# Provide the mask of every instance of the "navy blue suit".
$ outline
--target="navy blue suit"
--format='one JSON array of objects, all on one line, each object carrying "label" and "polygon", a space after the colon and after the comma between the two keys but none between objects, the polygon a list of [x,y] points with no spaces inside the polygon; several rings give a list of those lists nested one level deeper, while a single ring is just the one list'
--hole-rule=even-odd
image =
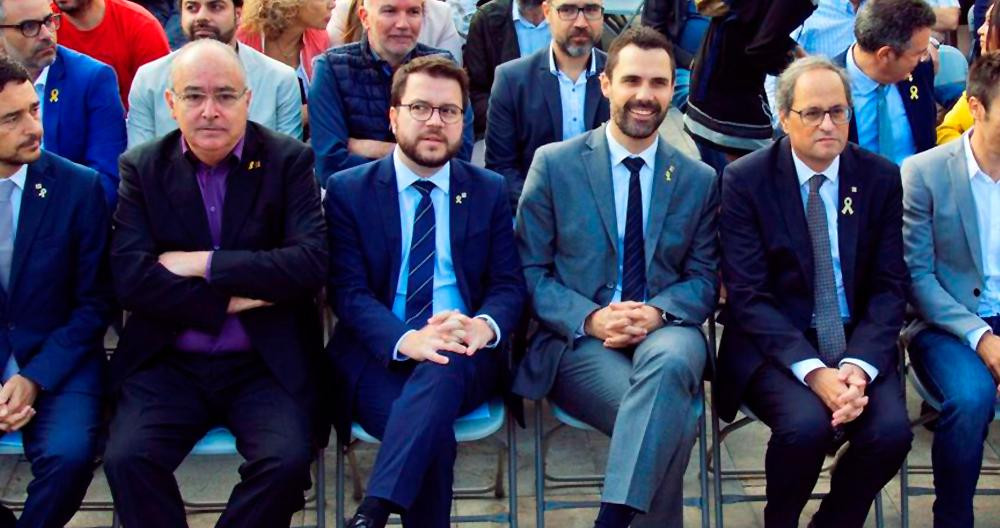
[{"label": "navy blue suit", "polygon": [[5,365],[12,353],[23,376],[37,383],[40,390],[35,405],[37,416],[23,429],[25,452],[35,477],[28,487],[28,500],[18,526],[62,527],[71,519],[84,495],[92,477],[98,446],[98,426],[105,360],[102,342],[108,323],[112,298],[107,262],[109,215],[97,172],[43,151],[41,158],[29,165],[22,195],[10,276],[7,291],[0,289],[0,362]]},{"label": "navy blue suit", "polygon": [[[508,62],[498,66],[489,101],[485,159],[486,167],[504,176],[510,191],[511,209],[515,210],[536,149],[543,145],[563,140],[563,113],[559,82],[549,69],[550,47],[546,47],[531,55]],[[599,74],[605,69],[606,53],[595,49],[596,74],[587,78],[583,117],[585,131],[595,129],[610,118],[609,101],[603,96],[600,86]]]},{"label": "navy blue suit", "polygon": [[[472,357],[448,353],[449,364],[394,362],[393,348],[408,328],[391,311],[401,264],[401,236],[400,209],[393,158],[389,157],[338,173],[328,180],[325,208],[331,249],[330,274],[327,290],[338,323],[327,349],[334,365],[336,398],[334,424],[341,439],[347,441],[352,419],[383,441],[368,488],[369,495],[386,499],[402,507],[404,524],[420,527],[448,526],[456,445],[452,427],[455,419],[480,405],[498,391],[506,363],[503,345],[481,349]],[[494,320],[506,341],[519,321],[526,293],[504,183],[500,176],[452,158],[449,198],[451,252],[457,283],[469,315],[488,314]]]},{"label": "navy blue suit", "polygon": [[119,178],[118,158],[127,147],[125,113],[118,90],[117,78],[112,68],[88,56],[58,45],[56,60],[49,68],[45,85],[42,115],[45,149],[80,164],[85,165],[99,172],[106,199],[111,210],[116,202]]}]

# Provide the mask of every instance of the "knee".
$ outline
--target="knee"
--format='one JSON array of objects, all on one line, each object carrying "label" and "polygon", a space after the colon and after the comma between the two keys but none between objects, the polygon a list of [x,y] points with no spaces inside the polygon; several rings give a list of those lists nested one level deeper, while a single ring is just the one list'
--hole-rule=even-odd
[{"label": "knee", "polygon": [[93,439],[81,438],[73,438],[72,440],[49,442],[42,450],[32,464],[38,464],[44,472],[57,475],[68,480],[83,475],[89,476],[96,466],[97,450]]},{"label": "knee", "polygon": [[655,365],[656,371],[659,375],[659,380],[662,385],[673,387],[684,387],[689,389],[692,395],[696,393],[701,381],[702,371],[687,358],[684,354],[674,352],[660,354],[655,361]]},{"label": "knee", "polygon": [[814,412],[810,413],[802,413],[773,428],[771,442],[787,446],[813,451],[824,451],[831,445],[834,431],[829,418],[824,412]]},{"label": "knee", "polygon": [[946,420],[955,419],[959,421],[980,426],[985,428],[993,420],[997,401],[996,388],[991,377],[988,381],[976,380],[961,385],[959,389],[945,399],[942,403],[941,409],[942,417]]},{"label": "knee", "polygon": [[261,455],[255,464],[268,474],[270,479],[275,482],[294,485],[304,483],[302,487],[308,487],[309,471],[314,455],[307,442],[300,442],[288,441],[274,446],[265,453]]},{"label": "knee", "polygon": [[[460,390],[464,388],[466,381],[474,368],[473,358],[463,354],[447,353],[449,363],[441,364],[425,361],[415,369],[414,376],[424,380],[437,390]],[[481,351],[482,354],[489,351]]]},{"label": "knee", "polygon": [[142,441],[128,434],[111,435],[103,455],[103,466],[107,474],[112,475],[140,467],[146,459],[146,454]]}]

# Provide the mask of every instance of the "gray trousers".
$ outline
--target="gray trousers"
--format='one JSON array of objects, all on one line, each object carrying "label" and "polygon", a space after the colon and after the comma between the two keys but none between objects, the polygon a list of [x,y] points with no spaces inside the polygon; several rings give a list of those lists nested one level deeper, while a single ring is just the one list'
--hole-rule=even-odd
[{"label": "gray trousers", "polygon": [[611,437],[602,501],[630,506],[643,512],[631,524],[635,527],[674,527],[683,525],[683,476],[688,463],[697,429],[697,416],[693,415],[692,408],[701,386],[707,351],[706,340],[699,328],[690,326],[666,326],[652,333],[632,351],[607,349],[600,341],[589,336],[577,339],[574,348],[563,354],[550,398],[570,414]]}]

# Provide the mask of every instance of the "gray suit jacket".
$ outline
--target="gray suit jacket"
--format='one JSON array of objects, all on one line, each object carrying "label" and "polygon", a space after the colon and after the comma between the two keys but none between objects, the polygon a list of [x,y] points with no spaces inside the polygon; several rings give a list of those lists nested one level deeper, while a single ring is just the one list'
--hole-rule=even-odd
[{"label": "gray suit jacket", "polygon": [[903,332],[907,340],[929,325],[940,327],[964,341],[967,333],[986,324],[976,313],[984,276],[976,208],[973,197],[962,140],[956,140],[910,157],[901,166],[904,197],[904,224],[903,231],[905,256],[912,278],[912,299],[920,317]]},{"label": "gray suit jacket", "polygon": [[[573,347],[575,334],[590,313],[609,304],[617,283],[617,228],[608,144],[603,126],[570,140],[543,146],[537,150],[526,179],[516,218],[519,248],[534,314],[541,324],[522,361],[514,383],[514,392],[534,400],[546,396],[553,383],[562,353]],[[719,192],[716,173],[709,167],[682,154],[660,138],[657,152],[650,209],[645,234],[646,278],[650,304],[680,319],[683,324],[700,325],[715,307],[718,291],[719,249],[717,235]]]}]

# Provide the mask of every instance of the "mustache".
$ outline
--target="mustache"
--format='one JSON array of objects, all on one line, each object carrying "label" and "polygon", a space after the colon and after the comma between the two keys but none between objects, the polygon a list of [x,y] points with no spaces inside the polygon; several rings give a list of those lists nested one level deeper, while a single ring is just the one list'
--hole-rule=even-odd
[{"label": "mustache", "polygon": [[30,134],[27,139],[18,146],[18,150],[30,147],[37,143],[41,143],[41,136],[36,134]]},{"label": "mustache", "polygon": [[631,100],[625,103],[624,108],[626,111],[637,110],[648,110],[658,114],[662,112],[662,106],[656,101],[645,101]]}]

